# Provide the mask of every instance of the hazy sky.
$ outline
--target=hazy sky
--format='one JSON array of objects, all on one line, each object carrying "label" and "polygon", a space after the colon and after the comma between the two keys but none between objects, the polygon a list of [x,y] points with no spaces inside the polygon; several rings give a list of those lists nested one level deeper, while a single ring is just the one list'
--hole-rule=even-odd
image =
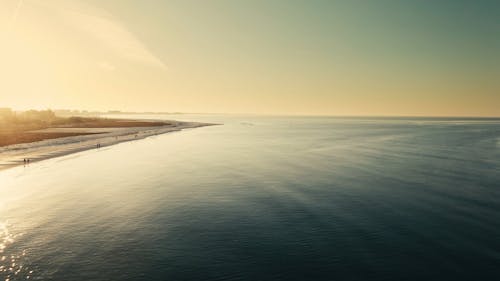
[{"label": "hazy sky", "polygon": [[355,1],[235,0],[231,1],[99,0],[0,0],[0,105],[21,109],[32,108],[64,108],[98,110],[166,111],[292,114],[351,115],[459,115],[500,116],[500,1],[423,0],[419,1]]}]

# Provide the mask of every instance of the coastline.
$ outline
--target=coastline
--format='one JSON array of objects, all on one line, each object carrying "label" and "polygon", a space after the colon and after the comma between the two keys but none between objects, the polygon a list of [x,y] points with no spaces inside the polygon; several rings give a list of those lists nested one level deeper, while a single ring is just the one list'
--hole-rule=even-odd
[{"label": "coastline", "polygon": [[[50,139],[29,143],[24,143],[5,146],[0,148],[0,171],[18,166],[25,165],[23,159],[30,159],[30,163],[67,155],[87,150],[101,148],[114,145],[119,143],[143,139],[151,136],[207,126],[218,125],[210,123],[170,121],[174,123],[169,126],[136,127],[116,128],[79,128],[79,130],[88,134]],[[58,128],[55,130],[66,131],[74,131],[74,128]],[[52,127],[44,131],[55,131]]]}]

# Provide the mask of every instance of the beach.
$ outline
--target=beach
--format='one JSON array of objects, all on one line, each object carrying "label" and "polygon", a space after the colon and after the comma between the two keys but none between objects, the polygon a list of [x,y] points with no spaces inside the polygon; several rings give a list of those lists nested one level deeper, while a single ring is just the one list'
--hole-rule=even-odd
[{"label": "beach", "polygon": [[0,170],[20,165],[27,165],[25,160],[29,159],[29,163],[70,154],[91,149],[98,149],[123,142],[143,139],[152,136],[172,132],[212,125],[216,124],[193,122],[165,121],[122,120],[117,119],[107,124],[100,124],[100,127],[91,127],[83,125],[79,126],[63,127],[54,127],[30,131],[27,133],[33,135],[32,139],[40,139],[42,140],[26,143],[20,142],[4,146],[0,146]]},{"label": "beach", "polygon": [[97,281],[120,280],[142,281],[183,280],[354,280],[499,280],[500,194],[500,150],[497,145],[500,135],[500,120],[396,118],[273,117],[214,115],[164,115],[147,118],[225,124],[152,137],[141,141],[124,143],[108,148],[90,150],[0,172],[0,247],[6,260],[0,260],[0,280],[48,280]]}]

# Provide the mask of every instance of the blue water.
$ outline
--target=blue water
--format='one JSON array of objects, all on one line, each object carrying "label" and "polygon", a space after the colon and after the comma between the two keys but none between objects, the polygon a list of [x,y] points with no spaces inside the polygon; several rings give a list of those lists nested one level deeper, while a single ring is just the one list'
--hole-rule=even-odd
[{"label": "blue water", "polygon": [[0,280],[105,280],[500,280],[500,120],[488,119],[469,120],[420,118],[326,118],[180,115],[162,117],[225,123],[220,126],[207,127],[173,133],[62,157],[0,172]]}]

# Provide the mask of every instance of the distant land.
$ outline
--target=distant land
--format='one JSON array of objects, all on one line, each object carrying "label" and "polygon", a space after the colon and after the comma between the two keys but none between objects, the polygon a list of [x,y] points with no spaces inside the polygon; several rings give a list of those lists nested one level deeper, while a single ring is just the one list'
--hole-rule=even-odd
[{"label": "distant land", "polygon": [[127,111],[116,110],[100,111],[79,110],[63,109],[56,109],[52,111],[59,116],[89,116],[112,115],[161,115],[182,114],[186,114],[181,112],[161,112],[147,111],[143,112]]},{"label": "distant land", "polygon": [[126,141],[141,139],[146,137],[189,128],[195,128],[214,124],[168,120],[123,119],[103,117],[99,115],[128,114],[146,114],[116,111],[102,112],[93,112],[73,110],[38,110],[16,111],[6,108],[0,108],[0,169],[6,168],[22,164],[28,158],[31,162],[94,148],[98,148]]},{"label": "distant land", "polygon": [[[74,116],[94,116],[94,117],[102,115],[112,115],[116,114],[125,115],[160,115],[183,114],[187,114],[182,112],[158,112],[148,111],[142,112],[128,111],[114,110],[102,111],[88,110],[66,109],[47,109],[45,110],[34,110],[37,111],[44,111],[48,110],[52,112],[57,116],[63,117]],[[16,110],[6,107],[0,107],[0,118],[2,116],[19,113],[27,112],[32,110]]]}]

